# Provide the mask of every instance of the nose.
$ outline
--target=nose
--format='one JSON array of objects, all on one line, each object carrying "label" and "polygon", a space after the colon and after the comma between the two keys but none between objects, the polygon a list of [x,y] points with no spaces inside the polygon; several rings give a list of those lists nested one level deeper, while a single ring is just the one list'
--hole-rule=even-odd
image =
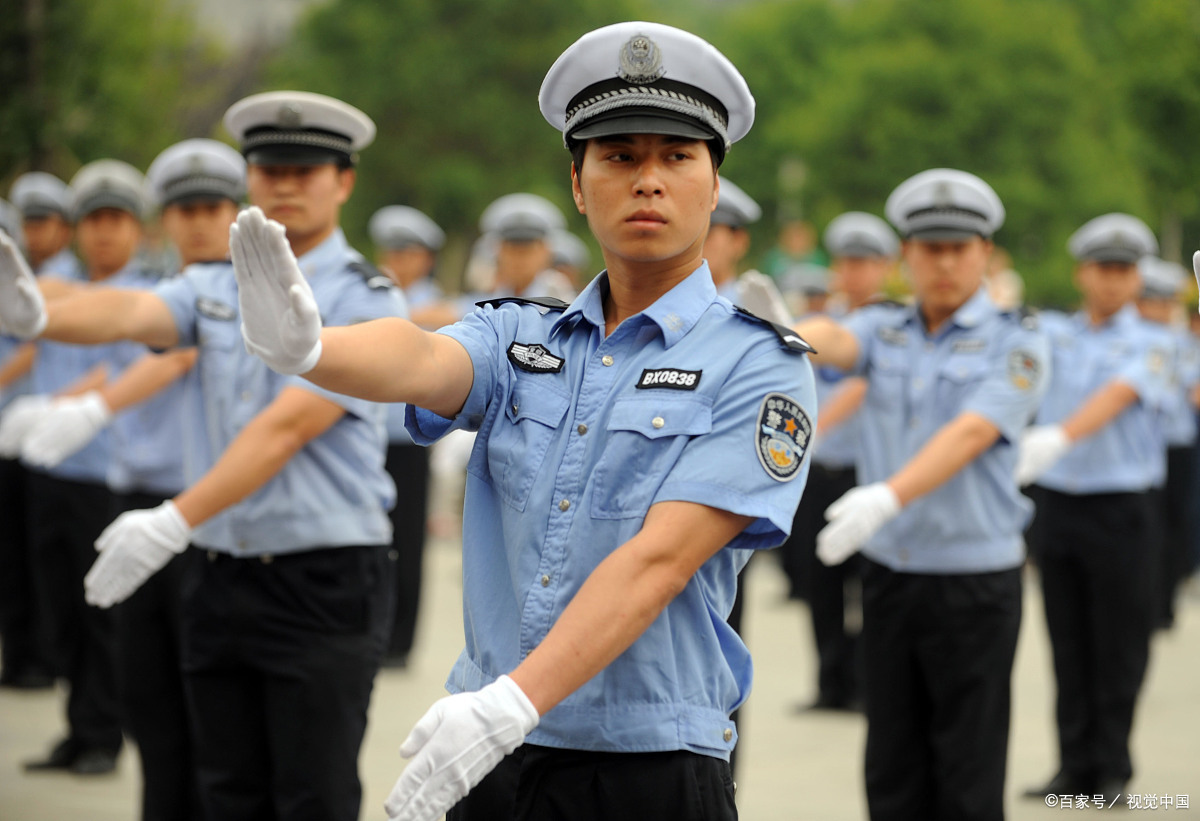
[{"label": "nose", "polygon": [[639,164],[635,182],[635,193],[639,196],[653,196],[663,194],[663,189],[659,165],[655,160],[649,159]]}]

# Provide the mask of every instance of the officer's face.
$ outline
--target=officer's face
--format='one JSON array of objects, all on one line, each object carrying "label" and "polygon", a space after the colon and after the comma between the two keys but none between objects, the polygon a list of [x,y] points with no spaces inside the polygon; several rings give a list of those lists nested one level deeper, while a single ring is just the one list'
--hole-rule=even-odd
[{"label": "officer's face", "polygon": [[36,265],[56,254],[70,242],[71,228],[62,217],[54,214],[43,217],[24,219],[23,226],[26,244],[31,261]]},{"label": "officer's face", "polygon": [[135,253],[141,238],[141,222],[129,212],[113,208],[101,208],[90,213],[80,219],[76,231],[79,251],[92,277],[102,277],[110,275],[126,265]]},{"label": "officer's face", "polygon": [[1174,318],[1176,304],[1175,300],[1168,298],[1140,298],[1137,303],[1138,312],[1144,319],[1161,324],[1171,324]]},{"label": "officer's face", "polygon": [[1085,306],[1091,313],[1104,317],[1112,315],[1137,297],[1141,288],[1141,279],[1136,265],[1132,263],[1087,261],[1079,265],[1076,272],[1076,283],[1083,295]]},{"label": "officer's face", "polygon": [[911,273],[914,292],[928,318],[945,318],[962,306],[981,286],[993,244],[977,236],[962,240],[933,240],[911,239],[904,243],[903,254]]},{"label": "officer's face", "polygon": [[387,249],[379,257],[380,265],[400,288],[407,288],[431,272],[435,259],[433,253],[424,247],[417,245],[411,245],[401,249]]},{"label": "officer's face", "polygon": [[341,205],[345,203],[353,189],[356,173],[351,169],[340,169],[333,163],[318,165],[249,165],[247,171],[247,193],[251,203],[261,208],[267,217],[283,224],[290,244],[297,255],[307,252],[326,238],[337,227]]},{"label": "officer's face", "polygon": [[834,273],[833,290],[845,294],[851,305],[858,307],[882,292],[892,261],[885,257],[837,257],[833,262],[832,268]]},{"label": "officer's face", "polygon": [[552,256],[551,249],[545,240],[522,241],[518,242],[503,240],[497,244],[495,268],[496,287],[522,293],[537,275],[551,266]]},{"label": "officer's face", "polygon": [[188,265],[196,262],[222,260],[228,257],[229,228],[238,213],[237,205],[228,199],[167,205],[163,210],[161,221],[164,232],[179,252],[183,264]]},{"label": "officer's face", "polygon": [[718,199],[718,185],[707,143],[662,135],[638,134],[588,140],[582,168],[572,173],[574,199],[580,212],[586,215],[612,273],[615,264],[649,265],[656,269],[668,270],[675,264],[685,267],[699,263],[711,213]]},{"label": "officer's face", "polygon": [[703,250],[704,258],[708,261],[714,282],[719,285],[736,277],[738,264],[749,248],[749,234],[744,230],[721,224],[712,224],[708,231]]}]

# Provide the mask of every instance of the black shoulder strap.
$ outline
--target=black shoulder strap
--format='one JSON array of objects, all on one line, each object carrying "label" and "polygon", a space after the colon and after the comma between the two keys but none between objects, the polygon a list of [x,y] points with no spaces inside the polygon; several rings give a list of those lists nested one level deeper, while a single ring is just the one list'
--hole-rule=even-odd
[{"label": "black shoulder strap", "polygon": [[561,311],[569,307],[569,303],[553,297],[537,297],[533,298],[511,297],[503,297],[475,303],[477,307],[491,306],[496,308],[505,303],[530,304],[552,310]]},{"label": "black shoulder strap", "polygon": [[758,316],[739,306],[735,306],[735,311],[743,317],[763,326],[770,328],[780,340],[785,348],[796,353],[816,353],[815,349],[810,346],[802,337],[789,327],[776,323]]},{"label": "black shoulder strap", "polygon": [[1037,330],[1039,325],[1038,311],[1024,304],[1019,306],[1003,313],[1008,316],[1015,318],[1023,328],[1030,330]]},{"label": "black shoulder strap", "polygon": [[382,289],[394,287],[392,280],[374,266],[364,261],[358,260],[348,263],[347,269],[359,274],[370,289]]}]

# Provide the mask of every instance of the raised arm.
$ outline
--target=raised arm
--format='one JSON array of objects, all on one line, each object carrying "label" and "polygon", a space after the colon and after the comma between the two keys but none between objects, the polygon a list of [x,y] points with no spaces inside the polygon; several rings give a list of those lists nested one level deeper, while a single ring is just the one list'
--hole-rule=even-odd
[{"label": "raised arm", "polygon": [[1078,442],[1098,432],[1110,423],[1139,398],[1138,389],[1118,378],[1110,381],[1089,395],[1070,417],[1060,423],[1032,426],[1021,437],[1016,476],[1019,487],[1034,483]]},{"label": "raised arm", "polygon": [[817,351],[810,356],[817,365],[829,365],[841,370],[850,370],[857,361],[860,352],[857,338],[846,328],[828,316],[816,316],[797,323],[792,327]]},{"label": "raised arm", "polygon": [[861,377],[853,377],[844,380],[831,398],[820,406],[817,428],[818,436],[827,435],[854,415],[858,410],[866,395],[868,387],[867,380]]}]

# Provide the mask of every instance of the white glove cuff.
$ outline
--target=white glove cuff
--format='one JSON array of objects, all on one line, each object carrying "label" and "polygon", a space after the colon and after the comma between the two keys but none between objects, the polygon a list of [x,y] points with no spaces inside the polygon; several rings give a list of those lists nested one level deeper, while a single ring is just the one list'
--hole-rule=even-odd
[{"label": "white glove cuff", "polygon": [[298,364],[294,374],[301,375],[310,371],[316,366],[322,355],[322,343],[319,338],[314,346],[302,361]]},{"label": "white glove cuff", "polygon": [[111,422],[113,414],[111,409],[98,391],[89,391],[79,397],[79,406],[97,429],[105,427]]},{"label": "white glove cuff", "polygon": [[521,719],[521,731],[526,735],[536,727],[540,720],[540,716],[536,708],[516,682],[507,675],[501,675],[495,682],[495,690],[499,704],[508,714]]},{"label": "white glove cuff", "polygon": [[163,511],[162,521],[169,537],[169,543],[172,551],[178,554],[183,552],[187,547],[191,537],[192,529],[180,512],[172,500],[167,500],[160,506],[159,510]]}]

